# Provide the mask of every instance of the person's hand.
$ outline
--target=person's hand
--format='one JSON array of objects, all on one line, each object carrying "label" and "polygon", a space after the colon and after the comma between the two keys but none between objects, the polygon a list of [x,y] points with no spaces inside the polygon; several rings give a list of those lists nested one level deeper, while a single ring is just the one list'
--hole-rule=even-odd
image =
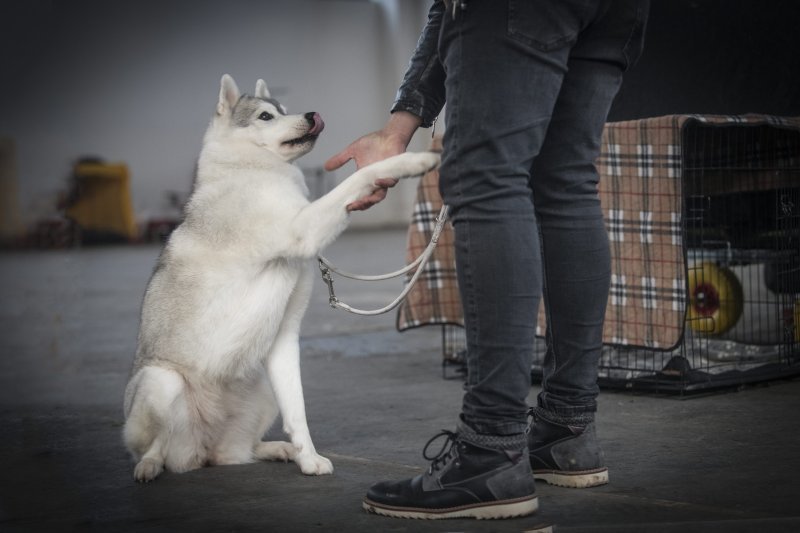
[{"label": "person's hand", "polygon": [[[420,125],[420,118],[407,112],[397,112],[392,114],[384,129],[366,135],[356,140],[343,150],[326,161],[324,167],[328,172],[339,168],[352,159],[358,169],[367,165],[404,152],[414,132]],[[347,206],[347,211],[365,210],[378,203],[386,197],[389,188],[396,184],[398,180],[391,178],[383,178],[375,181],[375,186],[372,193],[353,202]]]},{"label": "person's hand", "polygon": [[[358,139],[343,150],[329,159],[324,166],[326,170],[331,171],[340,167],[352,159],[355,163],[357,168],[361,168],[370,164],[400,153],[404,153],[406,146],[399,139],[387,136],[382,130],[365,135]],[[383,178],[375,181],[375,187],[370,195],[358,199],[347,206],[347,211],[365,210],[383,200],[386,196],[389,188],[396,184],[398,180],[391,178]]]}]

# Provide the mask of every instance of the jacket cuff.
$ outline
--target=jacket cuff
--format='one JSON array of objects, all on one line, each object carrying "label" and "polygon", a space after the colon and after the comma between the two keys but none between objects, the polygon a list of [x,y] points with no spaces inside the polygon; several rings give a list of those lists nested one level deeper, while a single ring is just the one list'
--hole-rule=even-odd
[{"label": "jacket cuff", "polygon": [[430,114],[426,112],[424,108],[420,103],[407,100],[400,100],[395,101],[390,110],[391,114],[398,111],[408,112],[421,118],[421,122],[420,127],[424,128],[428,128],[432,126],[437,117],[438,116],[430,116]]}]

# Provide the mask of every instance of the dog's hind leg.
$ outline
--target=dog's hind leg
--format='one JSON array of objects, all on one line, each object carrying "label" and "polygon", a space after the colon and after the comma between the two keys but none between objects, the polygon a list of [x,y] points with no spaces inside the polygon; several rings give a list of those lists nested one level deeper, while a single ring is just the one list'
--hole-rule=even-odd
[{"label": "dog's hind leg", "polygon": [[211,463],[218,465],[251,463],[255,460],[277,460],[288,461],[294,457],[294,448],[289,442],[265,442],[260,440],[278,416],[278,408],[265,371],[253,381],[246,383],[238,383],[224,394],[226,420],[222,428],[220,438],[211,457]]},{"label": "dog's hind leg", "polygon": [[282,461],[286,462],[295,460],[296,454],[296,449],[291,443],[282,441],[261,441],[254,446],[253,454],[256,459],[268,461]]},{"label": "dog's hind leg", "polygon": [[253,456],[256,460],[271,461],[281,461],[286,462],[294,460],[296,453],[296,449],[291,443],[283,441],[262,441],[261,439],[272,425],[277,417],[279,410],[274,394],[269,384],[268,380],[265,380],[262,393],[256,397],[254,395],[254,402],[253,409],[259,411],[261,415],[260,424],[257,434],[257,439],[252,451]]},{"label": "dog's hind leg", "polygon": [[137,461],[134,471],[134,480],[142,482],[148,482],[156,478],[163,470],[175,422],[175,403],[184,393],[184,383],[182,377],[174,371],[156,367],[144,367],[132,378],[127,387],[125,404],[126,420],[123,432],[123,439],[129,450]]}]

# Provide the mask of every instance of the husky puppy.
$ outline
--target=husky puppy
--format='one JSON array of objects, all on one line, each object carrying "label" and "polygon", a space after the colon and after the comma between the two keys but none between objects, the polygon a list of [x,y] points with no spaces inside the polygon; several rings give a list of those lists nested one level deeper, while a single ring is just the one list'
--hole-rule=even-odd
[{"label": "husky puppy", "polygon": [[[124,400],[124,442],[136,461],[134,479],[146,482],[154,479],[165,469],[181,473],[207,465],[243,464],[259,460],[293,460],[305,475],[332,474],[332,462],[316,453],[307,425],[299,365],[299,329],[311,292],[311,260],[340,234],[348,223],[347,205],[372,191],[377,178],[402,178],[421,174],[437,166],[440,158],[432,153],[404,153],[358,170],[324,197],[310,203],[303,175],[292,162],[310,151],[325,125],[317,112],[291,115],[271,96],[263,80],[258,80],[254,96],[241,95],[232,77],[223,75],[216,109],[204,138],[193,191],[186,207],[184,221],[172,234],[158,262],[144,296],[136,356]],[[290,442],[266,442],[261,439],[280,412]]]}]

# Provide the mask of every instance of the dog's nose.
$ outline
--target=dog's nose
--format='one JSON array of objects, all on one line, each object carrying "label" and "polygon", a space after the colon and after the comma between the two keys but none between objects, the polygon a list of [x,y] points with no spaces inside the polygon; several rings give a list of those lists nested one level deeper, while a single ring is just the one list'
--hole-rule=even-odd
[{"label": "dog's nose", "polygon": [[309,112],[304,115],[304,117],[307,121],[309,125],[309,134],[318,135],[322,131],[324,127],[324,123],[319,113],[315,112]]}]

